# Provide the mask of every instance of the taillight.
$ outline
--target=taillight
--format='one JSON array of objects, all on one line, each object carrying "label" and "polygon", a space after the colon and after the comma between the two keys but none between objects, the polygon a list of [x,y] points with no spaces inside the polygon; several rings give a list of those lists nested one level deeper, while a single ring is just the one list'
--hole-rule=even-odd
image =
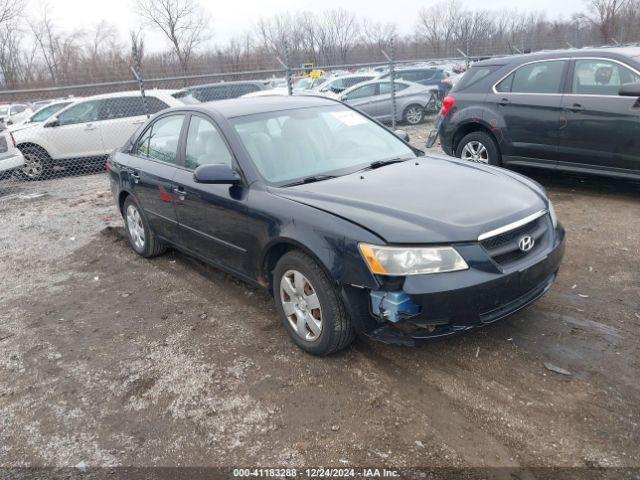
[{"label": "taillight", "polygon": [[14,147],[16,147],[16,142],[12,132],[9,132],[10,137],[12,141]]},{"label": "taillight", "polygon": [[440,113],[442,117],[445,117],[451,109],[455,104],[455,98],[452,96],[447,96],[443,99],[442,104],[442,108]]},{"label": "taillight", "polygon": [[107,158],[106,161],[106,173],[109,174],[111,169],[111,165],[110,158]]}]

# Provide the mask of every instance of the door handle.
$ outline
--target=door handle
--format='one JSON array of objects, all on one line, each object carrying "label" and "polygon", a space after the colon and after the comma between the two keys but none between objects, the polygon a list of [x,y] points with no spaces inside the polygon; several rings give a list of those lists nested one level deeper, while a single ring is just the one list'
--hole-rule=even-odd
[{"label": "door handle", "polygon": [[497,103],[502,106],[503,106],[507,105],[511,103],[509,99],[507,98],[503,98]]},{"label": "door handle", "polygon": [[97,127],[92,124],[86,124],[85,126],[85,130],[91,131],[89,130],[95,130]]},{"label": "door handle", "polygon": [[179,200],[184,200],[187,194],[183,187],[175,187],[173,190],[174,193],[178,196]]},{"label": "door handle", "polygon": [[135,125],[140,125],[146,122],[144,121],[146,120],[136,120],[138,121],[133,121],[132,124]]},{"label": "door handle", "polygon": [[582,112],[584,109],[582,105],[578,104],[574,104],[571,106],[567,106],[566,105],[565,110],[570,111],[575,113]]}]

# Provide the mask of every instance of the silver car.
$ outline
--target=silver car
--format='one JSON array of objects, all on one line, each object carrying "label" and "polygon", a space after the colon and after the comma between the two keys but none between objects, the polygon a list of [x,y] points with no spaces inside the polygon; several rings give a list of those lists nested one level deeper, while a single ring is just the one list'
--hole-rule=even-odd
[{"label": "silver car", "polygon": [[[343,91],[338,99],[380,121],[392,121],[391,81],[387,80],[376,80],[362,83]],[[396,100],[396,121],[414,125],[422,122],[427,113],[435,113],[437,109],[437,87],[426,87],[419,84],[400,80],[395,80]]]}]

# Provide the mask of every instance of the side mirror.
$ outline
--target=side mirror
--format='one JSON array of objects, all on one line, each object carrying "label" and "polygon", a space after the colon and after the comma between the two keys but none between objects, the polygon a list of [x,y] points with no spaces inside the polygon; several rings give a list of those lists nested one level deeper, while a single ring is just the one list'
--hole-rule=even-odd
[{"label": "side mirror", "polygon": [[60,122],[56,119],[54,119],[50,121],[46,123],[45,123],[43,127],[47,128],[51,128],[60,126]]},{"label": "side mirror", "polygon": [[393,133],[398,137],[408,143],[410,141],[410,137],[408,133],[406,131],[402,130],[395,130]]},{"label": "side mirror", "polygon": [[235,185],[241,182],[241,176],[227,164],[206,164],[198,167],[194,172],[194,180],[199,183],[208,184],[222,184]]},{"label": "side mirror", "polygon": [[619,93],[620,96],[640,97],[640,83],[628,83],[620,86]]}]

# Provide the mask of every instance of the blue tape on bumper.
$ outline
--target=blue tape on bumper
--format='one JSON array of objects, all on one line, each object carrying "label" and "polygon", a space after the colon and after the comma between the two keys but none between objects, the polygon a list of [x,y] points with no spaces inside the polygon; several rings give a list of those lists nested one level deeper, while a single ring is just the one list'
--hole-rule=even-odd
[{"label": "blue tape on bumper", "polygon": [[401,291],[388,292],[386,291],[374,291],[370,292],[371,300],[372,313],[376,316],[395,323],[419,313],[421,308],[411,300],[405,292]]}]

